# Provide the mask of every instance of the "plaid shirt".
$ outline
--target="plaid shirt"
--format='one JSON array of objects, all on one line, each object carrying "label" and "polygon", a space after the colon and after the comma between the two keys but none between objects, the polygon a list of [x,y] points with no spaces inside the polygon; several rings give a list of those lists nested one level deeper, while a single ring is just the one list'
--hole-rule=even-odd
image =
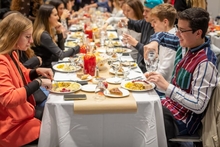
[{"label": "plaid shirt", "polygon": [[189,134],[194,134],[197,129],[201,123],[201,119],[203,118],[204,113],[213,90],[217,84],[217,80],[218,72],[216,68],[217,62],[215,54],[211,51],[210,46],[210,40],[205,39],[205,43],[195,48],[190,49],[184,56],[183,51],[185,48],[179,47],[179,40],[176,36],[166,33],[157,33],[151,36],[151,41],[157,41],[161,45],[171,48],[177,51],[174,68],[173,75],[171,83],[166,91],[166,99],[161,100],[163,106],[167,107],[171,112],[177,120],[183,120],[183,122],[186,122],[186,126]]}]

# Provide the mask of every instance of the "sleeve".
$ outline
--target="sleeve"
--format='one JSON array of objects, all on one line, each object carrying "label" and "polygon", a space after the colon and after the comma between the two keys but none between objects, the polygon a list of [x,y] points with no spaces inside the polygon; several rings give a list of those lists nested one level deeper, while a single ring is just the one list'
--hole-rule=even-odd
[{"label": "sleeve", "polygon": [[150,42],[155,41],[159,43],[157,44],[159,44],[166,47],[174,50],[177,51],[177,50],[180,46],[179,42],[179,38],[176,36],[172,34],[165,32],[158,32],[160,33],[156,33],[151,36]]},{"label": "sleeve", "polygon": [[128,29],[133,30],[139,33],[141,33],[142,23],[143,20],[133,20],[129,19],[128,24]]},{"label": "sleeve", "polygon": [[113,24],[118,22],[123,18],[121,17],[109,17],[106,21],[107,24]]},{"label": "sleeve", "polygon": [[168,97],[182,105],[184,107],[198,114],[202,113],[205,109],[211,97],[213,89],[216,87],[217,83],[217,78],[218,72],[214,64],[210,62],[206,62],[200,63],[195,70],[193,74],[193,80],[191,84],[192,89],[191,93],[187,93],[179,88],[178,88],[171,84],[168,87],[168,88],[165,93]]},{"label": "sleeve", "polygon": [[[17,88],[18,87],[14,86],[14,82],[11,80],[13,79],[11,76],[9,66],[6,62],[2,61],[0,61],[0,88],[0,104],[4,106],[9,108],[11,107],[15,107],[26,102],[28,96],[29,96],[28,92],[29,93],[26,89],[25,86]],[[39,88],[39,83],[36,81],[35,81],[27,85],[32,85],[34,86],[30,86],[30,95],[31,94]]]},{"label": "sleeve", "polygon": [[[172,74],[174,67],[175,58],[176,54],[176,51],[173,50],[168,48],[162,47],[160,45],[159,61],[158,65],[158,69],[155,71],[161,74],[168,82],[170,82],[170,78]],[[164,51],[161,51],[162,50]]]},{"label": "sleeve", "polygon": [[36,57],[38,56],[33,56],[33,57],[29,59],[25,62],[22,64],[27,68],[28,68],[32,69],[37,67],[38,65],[39,67],[40,62],[38,58]]},{"label": "sleeve", "polygon": [[55,56],[60,59],[64,59],[62,58],[67,57],[73,56],[73,55],[78,53],[79,51],[80,46],[79,48],[79,46],[73,47],[75,48],[70,48],[66,51],[61,50],[53,41],[51,37],[48,33],[44,32],[43,33],[41,36],[41,40],[40,38],[41,44],[42,46],[48,50]]},{"label": "sleeve", "polygon": [[65,39],[63,38],[63,34],[61,33],[62,34],[57,34],[58,38],[58,42],[57,43],[60,49],[63,50],[64,50],[64,45]]}]

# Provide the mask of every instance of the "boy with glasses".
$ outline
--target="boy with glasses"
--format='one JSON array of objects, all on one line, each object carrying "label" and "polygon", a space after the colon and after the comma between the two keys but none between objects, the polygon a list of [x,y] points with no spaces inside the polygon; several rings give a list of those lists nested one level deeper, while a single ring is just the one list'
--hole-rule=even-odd
[{"label": "boy with glasses", "polygon": [[[176,36],[166,33],[162,32],[154,34],[151,39],[151,43],[145,46],[145,52],[150,48],[157,48],[159,44],[177,50],[174,69],[172,78],[171,83],[167,82],[161,75],[155,72],[149,73],[145,75],[149,81],[155,83],[157,87],[165,91],[166,98],[160,100],[163,106],[164,114],[169,114],[164,116],[166,135],[167,135],[167,132],[173,132],[173,136],[167,136],[167,139],[175,136],[175,131],[177,131],[179,135],[188,135],[194,134],[201,125],[201,121],[204,115],[205,110],[211,97],[213,90],[216,86],[218,81],[217,79],[218,73],[216,66],[217,66],[217,60],[215,55],[210,48],[210,41],[205,35],[207,31],[208,27],[209,17],[209,13],[205,10],[201,8],[190,8],[183,11],[178,14],[178,25]],[[168,120],[168,115],[173,116],[173,122]],[[178,130],[175,130],[175,125],[177,125]]]}]

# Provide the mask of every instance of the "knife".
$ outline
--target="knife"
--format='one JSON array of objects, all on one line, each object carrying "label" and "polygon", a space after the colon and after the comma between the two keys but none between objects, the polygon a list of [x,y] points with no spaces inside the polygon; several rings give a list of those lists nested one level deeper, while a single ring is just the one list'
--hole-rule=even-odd
[{"label": "knife", "polygon": [[88,83],[88,81],[84,81],[74,80],[54,80],[54,82],[74,82],[78,83],[82,85],[87,85]]}]

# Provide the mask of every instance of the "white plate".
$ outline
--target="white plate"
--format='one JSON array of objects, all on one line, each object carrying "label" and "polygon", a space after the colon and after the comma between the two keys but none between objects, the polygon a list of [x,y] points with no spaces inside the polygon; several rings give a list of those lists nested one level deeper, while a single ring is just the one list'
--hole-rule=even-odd
[{"label": "white plate", "polygon": [[81,67],[80,66],[76,66],[72,69],[68,69],[68,67],[70,63],[57,63],[59,64],[55,64],[52,68],[57,71],[62,72],[75,72],[81,69]]},{"label": "white plate", "polygon": [[111,84],[120,84],[121,83],[123,79],[121,78],[116,78],[112,77],[114,78],[107,78],[106,81]]},{"label": "white plate", "polygon": [[118,39],[118,35],[116,31],[107,31],[108,40],[109,39]]},{"label": "white plate", "polygon": [[68,35],[68,37],[73,39],[82,38],[83,36],[83,32],[70,32],[72,33]]},{"label": "white plate", "polygon": [[82,91],[90,92],[94,92],[97,85],[91,84],[87,84],[89,85],[83,85],[81,88]]},{"label": "white plate", "polygon": [[[64,45],[65,47],[72,48],[78,45],[77,44],[77,43],[73,41],[70,41],[70,40],[64,43]],[[70,42],[70,43],[69,44],[69,42]]]},{"label": "white plate", "polygon": [[[68,82],[64,81],[66,82],[53,82],[52,85],[52,90],[51,88],[50,92],[58,94],[66,94],[75,92],[81,89],[81,84],[74,82]],[[59,83],[63,83],[66,84],[64,83],[70,84],[74,84],[78,87],[76,88],[66,92],[56,91],[55,88],[59,86],[58,85]],[[68,88],[65,86],[60,86],[62,87],[58,87],[61,88]]]},{"label": "white plate", "polygon": [[106,30],[113,31],[117,29],[111,25],[108,25],[106,29]]},{"label": "white plate", "polygon": [[118,50],[122,50],[120,49],[124,50],[121,52],[125,53],[129,53],[133,51],[132,50],[127,48],[117,47],[115,49],[114,47],[114,52],[116,52],[117,54]]},{"label": "white plate", "polygon": [[71,31],[77,31],[82,30],[82,27],[79,25],[73,25],[68,29]]},{"label": "white plate", "polygon": [[119,90],[124,94],[120,95],[115,95],[110,93],[109,90],[105,90],[104,93],[105,96],[116,98],[124,97],[129,96],[130,92],[129,91],[125,89],[119,88]]},{"label": "white plate", "polygon": [[[143,91],[147,91],[151,90],[155,88],[155,84],[149,82],[149,83],[151,86],[151,88],[147,88],[142,90],[138,90],[130,89],[126,87],[125,86],[126,83],[131,82],[133,81],[124,81],[121,83],[121,87],[122,87],[128,90],[133,91],[139,91],[137,92]],[[148,85],[144,82],[140,82],[142,81],[138,82],[135,83],[141,83],[145,86],[146,86]]]},{"label": "white plate", "polygon": [[87,77],[88,78],[83,80],[77,77],[77,80],[82,81],[88,81],[92,79],[93,77],[90,75]]},{"label": "white plate", "polygon": [[[131,68],[134,69],[132,68],[137,68],[137,63],[133,62],[131,62],[130,65]],[[128,65],[130,64],[126,61],[121,63],[123,64],[122,65],[126,67],[130,66]]]},{"label": "white plate", "polygon": [[[115,74],[115,72],[111,67],[109,71],[111,74]],[[123,72],[118,72],[118,75],[123,75]]]}]

